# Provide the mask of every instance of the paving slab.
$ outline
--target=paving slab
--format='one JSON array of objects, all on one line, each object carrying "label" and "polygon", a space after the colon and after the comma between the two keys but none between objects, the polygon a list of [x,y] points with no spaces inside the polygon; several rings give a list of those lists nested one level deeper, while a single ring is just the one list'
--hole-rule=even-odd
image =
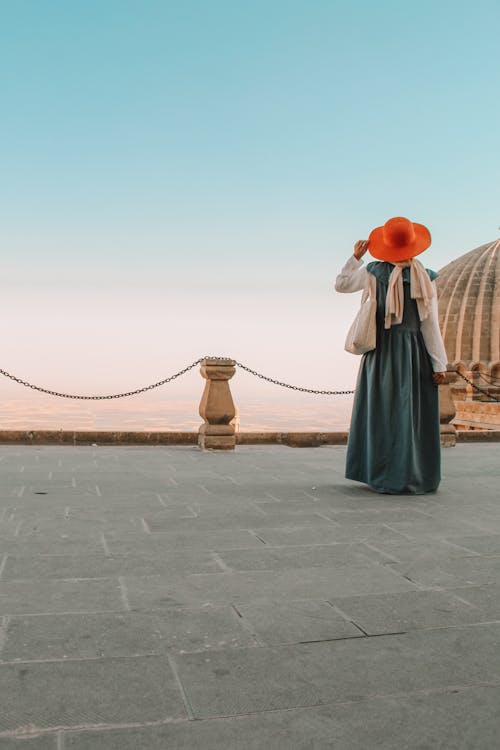
[{"label": "paving slab", "polygon": [[126,577],[122,580],[125,587],[130,608],[137,611],[164,609],[173,606],[187,606],[208,603],[214,604],[259,602],[264,603],[269,600],[281,603],[301,599],[327,600],[334,596],[347,596],[355,592],[359,594],[378,592],[408,591],[417,588],[416,584],[393,572],[391,567],[373,563],[347,565],[300,568],[300,575],[294,570],[276,570],[271,577],[266,570],[223,572],[213,574],[196,574],[185,576],[162,576]]},{"label": "paving slab", "polygon": [[359,597],[347,597],[337,600],[332,600],[332,605],[337,605],[348,619],[352,621],[366,633],[372,635],[392,633],[425,628],[449,627],[470,623],[478,623],[489,621],[482,610],[445,591],[414,591],[392,594],[375,594]]},{"label": "paving slab", "polygon": [[391,524],[395,522],[404,523],[408,523],[409,519],[413,522],[420,522],[426,519],[426,514],[418,509],[401,506],[397,507],[379,508],[364,508],[355,510],[351,508],[336,508],[334,503],[330,503],[330,508],[326,511],[322,509],[322,513],[340,524],[345,524],[349,526],[363,524]]},{"label": "paving slab", "polygon": [[436,540],[426,540],[399,542],[383,542],[374,540],[369,542],[370,549],[378,551],[380,555],[393,562],[421,562],[435,564],[442,560],[447,561],[462,557],[471,556],[476,556],[480,554],[469,548],[462,546],[460,538],[456,538],[452,541],[442,539]]},{"label": "paving slab", "polygon": [[489,683],[498,684],[500,680],[500,661],[497,656],[500,645],[500,623],[423,631],[373,638],[361,638],[238,651],[178,655],[176,659],[179,675],[196,718],[225,716],[354,700],[377,695],[408,693],[420,690],[432,690]]},{"label": "paving slab", "polygon": [[289,514],[285,511],[275,514],[237,510],[231,513],[224,513],[204,515],[193,518],[182,518],[174,519],[170,518],[160,511],[154,514],[146,514],[143,519],[151,533],[168,531],[175,532],[179,530],[207,531],[221,529],[274,528],[276,524],[325,527],[325,524],[334,526],[335,522],[314,513]]},{"label": "paving slab", "polygon": [[251,530],[241,529],[200,531],[191,529],[169,533],[168,532],[151,534],[136,532],[127,533],[105,532],[104,537],[111,554],[127,554],[131,551],[143,552],[151,549],[164,550],[200,550],[215,551],[225,549],[236,549],[261,548],[264,542],[255,535]]},{"label": "paving slab", "polygon": [[160,631],[153,616],[126,613],[120,614],[89,614],[73,614],[14,616],[9,618],[5,628],[4,645],[0,652],[0,660],[4,662],[15,661],[82,659],[90,659],[115,656],[133,656],[158,653],[162,652]]},{"label": "paving slab", "polygon": [[103,534],[96,534],[77,539],[60,538],[58,539],[22,538],[14,538],[7,540],[0,539],[0,556],[4,553],[20,557],[35,557],[49,555],[90,555],[97,556],[104,553],[102,538]]},{"label": "paving slab", "polygon": [[233,750],[261,750],[266,747],[276,750],[426,750],[493,750],[497,745],[500,716],[500,689],[496,687],[478,687],[478,688],[364,700],[346,704],[264,713],[251,716],[186,722],[139,729],[134,728],[104,732],[64,732],[64,750],[163,750],[170,748],[177,750],[219,750],[224,747]]},{"label": "paving slab", "polygon": [[482,535],[459,537],[455,537],[453,540],[454,544],[458,545],[471,552],[477,554],[489,556],[500,556],[500,534],[482,534]]},{"label": "paving slab", "polygon": [[462,599],[480,610],[484,620],[500,620],[500,584],[489,584],[491,585],[472,586],[456,589],[450,589],[449,593]]},{"label": "paving slab", "polygon": [[309,567],[330,567],[345,564],[360,563],[372,561],[385,561],[386,557],[363,544],[357,543],[339,543],[328,545],[303,545],[279,547],[266,546],[260,549],[230,551],[221,549],[218,554],[225,564],[233,570],[282,570]]},{"label": "paving slab", "polygon": [[429,516],[425,519],[407,521],[392,521],[387,525],[394,531],[396,531],[410,539],[437,539],[459,537],[480,533],[487,530],[481,527],[480,522],[476,523],[456,520],[454,518],[442,519]]},{"label": "paving slab", "polygon": [[168,575],[174,572],[193,573],[215,573],[220,571],[220,566],[210,552],[183,552],[176,555],[163,553],[157,550],[150,550],[139,555],[135,550],[129,554],[121,554],[110,556],[105,555],[103,549],[96,555],[49,555],[32,557],[9,555],[2,573],[1,580],[16,579],[47,579],[60,578],[62,570],[67,578],[89,579],[119,577],[129,574],[136,575],[149,575],[157,573]]},{"label": "paving slab", "polygon": [[[412,582],[418,587],[422,589],[433,589],[450,588],[464,586],[470,583],[472,586],[472,581],[468,581],[466,576],[457,571],[451,566],[449,571],[443,568],[441,560],[426,559],[399,563],[387,563],[395,573]],[[454,563],[457,558],[453,558]]]},{"label": "paving slab", "polygon": [[[187,577],[154,575],[141,577],[129,577],[122,579],[121,583],[126,593],[126,601],[130,610],[136,612],[161,612],[180,607],[193,607],[217,603],[202,595],[196,596],[189,589]],[[227,597],[221,604],[229,603]]]},{"label": "paving slab", "polygon": [[122,590],[118,579],[73,580],[58,579],[54,580],[28,580],[0,581],[0,615],[27,614],[65,612],[94,612],[119,611],[124,609]]},{"label": "paving slab", "polygon": [[63,727],[157,721],[169,718],[186,718],[186,712],[172,672],[167,661],[158,655],[132,658],[111,658],[40,662],[25,662],[18,664],[0,664],[0,678],[2,686],[2,711],[0,715],[0,731],[20,731],[25,728]]},{"label": "paving slab", "polygon": [[299,518],[295,523],[271,528],[265,527],[262,523],[254,527],[255,533],[267,544],[275,546],[306,544],[317,544],[350,543],[368,541],[403,541],[407,538],[398,531],[394,530],[383,524],[345,524],[335,523],[331,521],[309,527],[301,525]]},{"label": "paving slab", "polygon": [[440,566],[449,573],[453,572],[454,575],[463,578],[465,583],[481,584],[496,583],[500,578],[500,556],[470,556],[461,558],[453,561],[441,561]]},{"label": "paving slab", "polygon": [[260,645],[272,645],[313,642],[362,637],[364,634],[358,627],[336,611],[329,603],[320,601],[291,601],[285,604],[249,605],[238,605],[237,610],[247,622],[252,631],[257,635]]},{"label": "paving slab", "polygon": [[395,572],[421,585],[433,587],[437,586],[445,588],[458,587],[464,585],[477,585],[494,583],[500,579],[500,556],[484,556],[476,555],[455,558],[451,560],[441,559],[435,563],[431,561],[425,562],[389,563]]},{"label": "paving slab", "polygon": [[[354,593],[392,592],[415,589],[415,584],[396,574],[389,567],[375,563],[365,563],[330,567],[300,568],[300,575],[294,570],[274,571],[271,577],[268,571],[250,571],[210,574],[193,574],[179,581],[179,589],[187,599],[197,603],[206,602],[226,602],[231,603],[268,600],[284,602],[296,599],[328,599],[332,596],[344,596]],[[141,579],[126,578],[130,604],[134,609],[134,602],[141,586]],[[159,585],[170,585],[160,577]]]},{"label": "paving slab", "polygon": [[155,626],[160,636],[160,648],[168,653],[181,653],[250,647],[258,645],[258,640],[252,635],[252,630],[233,607],[208,605],[194,608],[172,608],[163,614],[158,614],[155,618]]},{"label": "paving slab", "polygon": [[0,750],[58,750],[58,742],[57,735],[52,733],[47,735],[45,734],[32,737],[24,737],[20,738],[1,736],[0,734]]},{"label": "paving slab", "polygon": [[156,513],[159,509],[165,517],[173,519],[187,519],[195,516],[194,511],[186,504],[169,505],[156,499],[147,503],[141,498],[135,497],[129,501],[129,508],[121,496],[119,506],[109,506],[106,499],[100,498],[98,503],[93,506],[85,503],[84,507],[78,506],[65,506],[65,515],[71,520],[88,520],[112,522],[125,517],[129,519],[142,519],[145,513]]},{"label": "paving slab", "polygon": [[80,539],[89,535],[98,534],[105,532],[121,531],[122,533],[143,531],[143,519],[138,516],[133,518],[121,518],[113,521],[101,520],[77,519],[68,521],[46,518],[39,520],[23,521],[17,534],[18,538],[35,538],[56,540],[60,538],[73,539]]}]

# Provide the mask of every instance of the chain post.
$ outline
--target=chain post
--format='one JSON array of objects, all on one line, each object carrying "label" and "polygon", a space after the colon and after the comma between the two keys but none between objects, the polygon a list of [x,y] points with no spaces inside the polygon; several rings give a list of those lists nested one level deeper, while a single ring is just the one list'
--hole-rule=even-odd
[{"label": "chain post", "polygon": [[234,418],[236,412],[228,382],[233,376],[235,372],[235,361],[229,358],[207,357],[201,361],[200,373],[206,382],[199,409],[200,416],[204,419],[204,424],[200,426],[198,443],[201,449],[234,450],[236,441],[235,434],[235,427],[231,422]]},{"label": "chain post", "polygon": [[445,448],[456,446],[456,429],[452,421],[456,414],[456,409],[452,394],[451,384],[455,381],[457,371],[453,368],[447,369],[447,376],[446,383],[438,386],[439,398],[440,426],[440,434],[441,446]]}]

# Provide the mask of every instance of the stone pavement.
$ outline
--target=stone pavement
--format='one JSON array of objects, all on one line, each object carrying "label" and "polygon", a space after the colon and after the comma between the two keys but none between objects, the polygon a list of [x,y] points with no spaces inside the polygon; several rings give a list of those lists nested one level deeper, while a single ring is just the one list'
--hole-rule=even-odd
[{"label": "stone pavement", "polygon": [[192,447],[0,447],[0,750],[302,750],[418,750],[492,750],[500,745],[500,469],[498,444],[461,445],[443,452],[444,478],[439,492],[431,497],[381,496],[343,479],[344,448],[241,447],[233,454],[201,453]]}]

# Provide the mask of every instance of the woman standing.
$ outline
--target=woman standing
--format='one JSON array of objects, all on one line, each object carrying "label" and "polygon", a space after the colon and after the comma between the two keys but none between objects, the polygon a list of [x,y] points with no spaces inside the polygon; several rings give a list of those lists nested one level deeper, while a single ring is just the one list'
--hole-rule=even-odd
[{"label": "woman standing", "polygon": [[[378,493],[399,494],[420,494],[436,491],[440,481],[440,429],[438,391],[437,385],[446,381],[447,358],[438,322],[436,272],[425,269],[415,257],[429,247],[431,238],[427,227],[396,216],[371,232],[368,241],[358,241],[354,247],[354,253],[344,266],[336,281],[335,287],[338,292],[355,292],[365,288],[370,273],[376,277],[377,303],[377,343],[375,349],[363,355],[357,383],[347,449],[346,478],[366,483]],[[378,260],[363,267],[361,259],[367,251]]]}]

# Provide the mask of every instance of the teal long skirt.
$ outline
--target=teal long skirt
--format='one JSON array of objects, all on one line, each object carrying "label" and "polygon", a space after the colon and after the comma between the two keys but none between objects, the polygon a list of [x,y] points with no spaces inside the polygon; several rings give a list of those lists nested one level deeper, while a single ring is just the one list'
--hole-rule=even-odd
[{"label": "teal long skirt", "polygon": [[[405,311],[402,323],[385,330],[383,317],[387,285],[383,283],[387,274],[377,281],[378,308],[377,313],[377,348],[363,356],[357,382],[347,449],[346,478],[365,483],[379,493],[398,494],[420,494],[437,491],[440,480],[440,435],[438,387],[433,383],[431,362],[422,337],[416,304],[409,296],[409,283],[405,283]],[[369,264],[375,266],[390,266],[385,264]]]}]

